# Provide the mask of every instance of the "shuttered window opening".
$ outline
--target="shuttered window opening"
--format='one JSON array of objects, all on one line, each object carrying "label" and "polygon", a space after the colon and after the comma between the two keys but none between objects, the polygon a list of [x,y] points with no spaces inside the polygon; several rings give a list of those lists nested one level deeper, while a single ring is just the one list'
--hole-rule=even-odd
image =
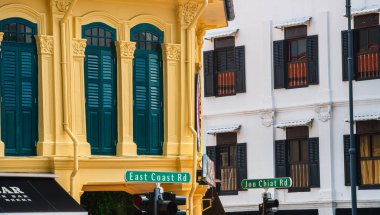
[{"label": "shuttered window opening", "polygon": [[221,38],[215,39],[215,45],[216,49],[213,51],[204,51],[204,89],[205,97],[216,96],[221,96],[234,95],[237,93],[242,93],[246,91],[245,82],[245,50],[244,46],[234,47],[234,37],[229,37],[227,38]]},{"label": "shuttered window opening", "polygon": [[1,82],[1,96],[2,100],[1,107],[1,130],[2,128],[1,136],[2,140],[5,144],[5,155],[17,156],[36,155],[36,146],[38,138],[38,106],[37,102],[38,88],[37,79],[38,81],[36,47],[34,37],[37,33],[37,25],[21,18],[11,18],[0,21],[0,32],[4,32],[4,39],[2,42],[2,53],[0,62]]},{"label": "shuttered window opening", "polygon": [[137,145],[137,153],[140,155],[161,155],[163,152],[164,126],[163,103],[163,85],[162,62],[162,54],[161,45],[163,42],[164,37],[163,32],[153,25],[147,24],[140,24],[131,29],[131,35],[132,41],[136,42],[136,50],[134,54],[133,83],[134,114],[133,119],[134,133],[133,135],[134,141]]},{"label": "shuttered window opening", "polygon": [[[247,143],[241,143],[231,142],[231,135],[227,134],[219,135],[219,141],[216,146],[210,146],[206,147],[206,152],[210,159],[215,162],[216,172],[216,178],[221,180],[221,182],[217,184],[217,188],[219,195],[237,195],[239,190],[243,190],[241,187],[241,182],[243,179],[247,179]],[[228,138],[224,140],[224,136]],[[230,133],[235,134],[235,138],[237,133]]]},{"label": "shuttered window opening", "polygon": [[274,74],[274,89],[286,88],[288,89],[293,88],[306,87],[309,85],[315,85],[319,83],[318,64],[318,35],[311,36],[307,36],[306,26],[299,26],[297,27],[285,28],[285,35],[287,39],[273,42],[273,52]]},{"label": "shuttered window opening", "polygon": [[[380,30],[378,14],[368,14],[370,15],[357,16],[354,21],[355,27],[352,32],[353,38],[352,37],[353,43],[353,79],[359,81],[363,80],[376,79],[380,78],[380,56],[379,52],[380,48]],[[348,69],[347,65],[348,49],[348,31],[342,31],[342,77],[343,81],[348,81]]]},{"label": "shuttered window opening", "polygon": [[115,38],[115,30],[108,26],[102,23],[92,23],[83,27],[83,35],[87,40],[87,44],[85,54],[85,79],[86,113],[87,140],[91,146],[91,153],[97,155],[113,155],[116,153],[117,133],[117,128],[116,91],[116,67],[115,48],[114,44]]},{"label": "shuttered window opening", "polygon": [[310,187],[311,188],[320,186],[319,153],[319,138],[298,138],[296,139],[279,140],[275,141],[275,169],[276,177],[291,177],[293,182],[293,186],[288,190],[291,192],[301,192],[310,191]]},{"label": "shuttered window opening", "polygon": [[[357,178],[358,184],[360,189],[365,189],[380,188],[380,171],[379,173],[380,165],[380,122],[374,120],[372,121],[357,122],[357,133],[354,137],[354,142],[356,146],[357,150],[357,159],[356,168],[358,169],[357,174]],[[344,142],[344,152],[345,180],[345,185],[348,186],[350,185],[350,156],[349,152],[350,144],[350,136],[345,134],[343,138]]]}]

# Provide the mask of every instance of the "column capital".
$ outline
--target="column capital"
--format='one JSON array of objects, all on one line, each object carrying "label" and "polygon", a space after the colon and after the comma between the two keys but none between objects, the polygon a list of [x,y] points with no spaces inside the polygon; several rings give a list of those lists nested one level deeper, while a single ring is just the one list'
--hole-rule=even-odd
[{"label": "column capital", "polygon": [[72,40],[73,55],[76,57],[84,57],[85,55],[85,49],[87,44],[86,43],[87,40],[86,39],[74,38]]},{"label": "column capital", "polygon": [[165,43],[167,44],[162,44],[162,47],[164,59],[169,60],[176,61],[180,61],[181,57],[181,45],[179,44],[175,44]]},{"label": "column capital", "polygon": [[55,11],[62,12],[66,12],[69,7],[70,3],[71,5],[72,0],[50,0],[50,5]]},{"label": "column capital", "polygon": [[1,41],[2,43],[4,33],[2,32],[0,32],[0,47],[1,45]]},{"label": "column capital", "polygon": [[124,41],[116,41],[116,45],[117,51],[119,56],[123,58],[127,58],[132,59],[134,57],[134,53],[136,48],[136,42]]},{"label": "column capital", "polygon": [[53,36],[43,35],[36,35],[35,38],[36,38],[38,54],[42,55],[43,54],[49,55],[53,55],[54,49],[54,38]]}]

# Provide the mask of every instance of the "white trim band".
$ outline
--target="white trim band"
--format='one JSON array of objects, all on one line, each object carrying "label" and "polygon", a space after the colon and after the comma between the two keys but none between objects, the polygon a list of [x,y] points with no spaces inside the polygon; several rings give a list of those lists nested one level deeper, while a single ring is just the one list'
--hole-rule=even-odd
[{"label": "white trim band", "polygon": [[212,40],[216,38],[220,38],[225,37],[232,36],[236,37],[239,30],[240,29],[225,29],[222,31],[213,31],[208,34],[203,38],[207,40]]},{"label": "white trim band", "polygon": [[313,119],[314,118],[307,118],[309,119],[297,120],[283,121],[278,123],[278,124],[275,125],[276,128],[280,128],[284,129],[288,127],[305,126],[311,126]]},{"label": "white trim band", "polygon": [[0,177],[21,177],[38,178],[57,178],[59,177],[55,174],[51,173],[23,173],[5,172],[0,172]]},{"label": "white trim band", "polygon": [[239,124],[230,126],[223,127],[211,128],[206,131],[207,134],[210,134],[214,135],[218,133],[224,133],[233,132],[237,132],[239,129],[240,131],[241,125]]},{"label": "white trim band", "polygon": [[380,6],[378,5],[370,5],[372,6],[368,6],[363,8],[352,8],[351,13],[352,16],[363,15],[373,13],[379,13],[380,11]]},{"label": "white trim band", "polygon": [[[354,115],[353,120],[356,121],[363,121],[376,120],[380,120],[380,113],[368,113],[366,114],[360,114]],[[349,118],[345,118],[345,122],[349,122]]]},{"label": "white trim band", "polygon": [[308,25],[312,17],[311,16],[307,16],[307,17],[294,18],[286,20],[280,21],[274,24],[274,28],[280,29],[282,30],[286,27],[290,27],[304,25]]}]

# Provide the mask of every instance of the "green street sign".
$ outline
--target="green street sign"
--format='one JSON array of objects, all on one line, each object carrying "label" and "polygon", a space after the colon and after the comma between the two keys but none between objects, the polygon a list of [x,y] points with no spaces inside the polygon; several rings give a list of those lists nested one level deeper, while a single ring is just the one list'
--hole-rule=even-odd
[{"label": "green street sign", "polygon": [[248,189],[267,188],[288,188],[292,186],[292,181],[290,177],[285,177],[283,178],[279,178],[259,179],[246,179],[242,180],[241,184],[243,189]]},{"label": "green street sign", "polygon": [[125,181],[130,182],[138,182],[159,183],[189,183],[190,181],[190,175],[189,173],[179,172],[157,172],[137,171],[127,171],[125,175]]}]

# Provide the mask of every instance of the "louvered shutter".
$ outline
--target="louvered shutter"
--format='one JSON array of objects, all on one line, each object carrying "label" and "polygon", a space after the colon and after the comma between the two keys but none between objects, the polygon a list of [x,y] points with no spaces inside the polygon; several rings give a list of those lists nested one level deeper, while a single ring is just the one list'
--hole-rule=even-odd
[{"label": "louvered shutter", "polygon": [[320,187],[320,177],[319,158],[319,138],[310,138],[309,141],[308,145],[309,155],[309,171],[310,187]]},{"label": "louvered shutter", "polygon": [[307,60],[307,72],[308,84],[311,85],[315,85],[319,83],[318,63],[318,35],[313,35],[315,36],[308,36],[307,39],[307,48],[306,52]]},{"label": "louvered shutter", "polygon": [[149,130],[150,154],[154,154],[157,155],[162,154],[163,134],[162,104],[161,74],[160,63],[160,59],[157,54],[149,54],[148,59],[149,60],[148,64],[149,70],[146,72],[149,77],[149,120],[150,128]]},{"label": "louvered shutter", "polygon": [[102,108],[100,128],[101,132],[101,148],[102,154],[115,154],[116,136],[117,127],[116,96],[116,76],[115,67],[114,63],[115,59],[111,50],[101,50],[101,70],[100,74],[102,74],[101,87],[102,94],[101,95],[101,100]]},{"label": "louvered shutter", "polygon": [[239,143],[241,144],[237,144],[237,181],[238,185],[237,186],[239,190],[246,190],[241,188],[241,182],[243,179],[247,179],[247,144],[245,143]]},{"label": "louvered shutter", "polygon": [[278,177],[287,177],[287,158],[288,160],[287,151],[286,140],[276,140],[275,143],[275,176]]},{"label": "louvered shutter", "polygon": [[378,51],[379,49],[378,56],[378,68],[380,71],[380,26],[377,27],[377,28],[379,37],[377,38],[378,40],[378,48],[379,46]]},{"label": "louvered shutter", "polygon": [[[342,50],[342,80],[344,81],[348,81],[348,60],[347,62],[348,54],[348,31],[346,30],[341,32]],[[355,78],[356,69],[357,61],[357,57],[356,57],[358,45],[358,31],[356,30],[352,30],[353,50],[353,81]]]},{"label": "louvered shutter", "polygon": [[204,54],[204,96],[207,97],[213,96],[215,95],[214,76],[215,71],[214,70],[214,51],[205,51]]},{"label": "louvered shutter", "polygon": [[93,154],[99,154],[101,151],[100,129],[100,125],[99,123],[101,115],[100,113],[101,101],[100,94],[101,96],[101,89],[99,88],[99,84],[101,77],[101,68],[100,63],[101,59],[99,51],[93,50],[86,50],[86,59],[85,63],[86,75],[86,109],[87,139],[91,145],[91,149]]},{"label": "louvered shutter", "polygon": [[35,147],[37,139],[38,128],[37,115],[38,110],[37,105],[37,70],[35,62],[36,61],[35,56],[34,50],[22,47],[19,47],[19,67],[20,75],[19,79],[21,82],[21,93],[20,116],[18,128],[20,133],[20,139],[22,139],[19,151],[23,154],[35,154]]},{"label": "louvered shutter", "polygon": [[349,152],[350,146],[350,135],[345,135],[343,136],[344,146],[344,170],[345,182],[345,186],[349,186],[351,185],[350,174],[350,156]]},{"label": "louvered shutter", "polygon": [[274,89],[284,88],[286,87],[287,67],[287,59],[288,61],[287,55],[288,57],[287,49],[288,49],[287,45],[287,41],[283,40],[279,41],[274,41],[273,44],[273,53],[274,73]]},{"label": "louvered shutter", "polygon": [[237,46],[239,47],[235,47],[235,56],[236,74],[236,92],[238,93],[242,93],[246,92],[245,72],[245,47],[243,46]]},{"label": "louvered shutter", "polygon": [[9,155],[13,155],[17,154],[17,136],[16,132],[17,128],[17,111],[18,113],[17,96],[16,98],[18,86],[16,75],[17,74],[18,52],[16,48],[12,47],[6,47],[2,46],[2,61],[1,68],[2,78],[1,82],[2,86],[2,109],[1,107],[2,114],[1,121],[3,126],[1,126],[2,132],[1,138],[5,144],[5,154]]},{"label": "louvered shutter", "polygon": [[147,134],[146,124],[148,123],[148,103],[147,92],[148,90],[147,85],[148,80],[146,76],[146,72],[145,72],[148,68],[147,64],[148,59],[147,59],[142,55],[135,55],[134,62],[134,121],[133,119],[134,127],[133,131],[134,133],[134,141],[137,145],[138,154],[148,154],[148,143],[146,138]]}]

